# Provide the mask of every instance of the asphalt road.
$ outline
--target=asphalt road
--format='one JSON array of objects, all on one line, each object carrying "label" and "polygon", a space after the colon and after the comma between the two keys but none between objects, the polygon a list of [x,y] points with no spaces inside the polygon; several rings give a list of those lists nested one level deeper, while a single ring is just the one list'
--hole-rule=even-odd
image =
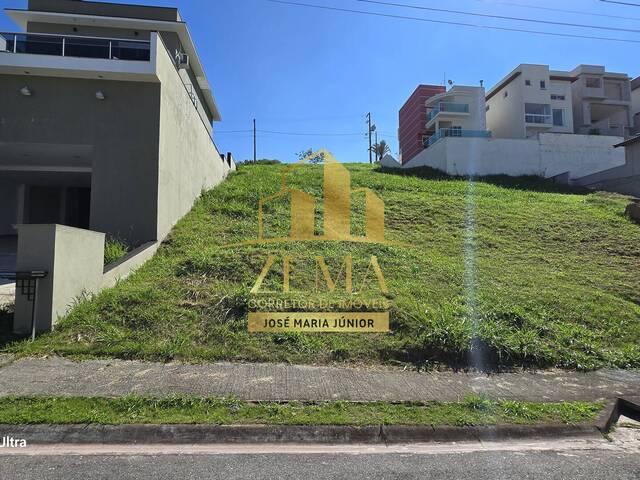
[{"label": "asphalt road", "polygon": [[153,480],[168,479],[194,480],[209,479],[311,479],[315,480],[332,479],[436,479],[440,480],[453,479],[491,480],[510,479],[596,479],[637,480],[640,476],[640,457],[637,452],[617,449],[562,451],[470,451],[458,453],[410,453],[344,454],[326,453],[288,454],[284,453],[252,454],[216,454],[108,455],[0,456],[0,480],[20,479],[39,480],[149,479]]}]

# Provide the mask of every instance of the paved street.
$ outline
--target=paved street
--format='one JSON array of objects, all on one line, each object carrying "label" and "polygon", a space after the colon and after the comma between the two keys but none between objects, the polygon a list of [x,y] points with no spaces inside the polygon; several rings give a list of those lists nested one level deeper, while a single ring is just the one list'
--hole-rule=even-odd
[{"label": "paved street", "polygon": [[440,480],[470,478],[474,480],[525,479],[598,479],[635,480],[640,477],[640,429],[626,429],[620,434],[614,434],[613,442],[594,437],[540,442],[483,444],[479,443],[439,444],[386,447],[338,446],[198,446],[115,446],[93,447],[70,446],[75,452],[56,451],[54,447],[36,453],[0,456],[0,479],[5,480],[43,480],[158,479],[296,479],[436,479]]},{"label": "paved street", "polygon": [[198,365],[150,363],[133,361],[103,360],[76,362],[60,358],[27,358],[0,365],[0,395],[120,396],[133,393],[152,395],[187,394],[206,396],[234,397],[246,400],[279,401],[296,400],[322,401],[329,400],[374,401],[378,400],[399,401],[456,401],[470,393],[483,393],[494,398],[539,401],[593,400],[640,394],[640,371],[605,370],[586,373],[552,370],[485,375],[475,372],[414,372],[331,367],[298,366],[279,364],[238,364],[222,363]]}]

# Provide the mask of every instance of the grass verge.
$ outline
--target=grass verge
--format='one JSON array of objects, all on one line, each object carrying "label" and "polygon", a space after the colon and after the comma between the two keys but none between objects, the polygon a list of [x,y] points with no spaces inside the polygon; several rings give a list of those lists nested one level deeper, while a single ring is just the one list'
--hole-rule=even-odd
[{"label": "grass verge", "polygon": [[478,396],[469,396],[461,403],[389,403],[385,402],[363,403],[338,402],[322,403],[251,403],[230,399],[187,397],[154,398],[134,396],[113,399],[74,397],[7,397],[0,399],[0,424],[205,424],[227,425],[234,424],[300,425],[374,425],[383,424],[406,425],[447,425],[458,426],[512,424],[536,424],[540,423],[573,424],[593,420],[602,409],[604,404],[579,402],[563,403],[536,403],[509,401],[494,401]]}]

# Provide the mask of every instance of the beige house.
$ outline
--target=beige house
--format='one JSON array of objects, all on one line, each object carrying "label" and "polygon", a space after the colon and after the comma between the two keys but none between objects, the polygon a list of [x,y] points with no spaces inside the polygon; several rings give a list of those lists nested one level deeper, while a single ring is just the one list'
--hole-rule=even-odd
[{"label": "beige house", "polygon": [[178,219],[188,212],[199,193],[221,182],[233,165],[220,155],[213,140],[212,122],[220,119],[218,108],[187,26],[176,9],[72,0],[29,0],[27,10],[6,9],[6,13],[21,30],[0,35],[0,235],[14,235],[19,224],[62,224],[106,233],[136,245],[164,238]]},{"label": "beige house", "polygon": [[553,71],[546,65],[521,64],[487,92],[487,128],[498,138],[532,138],[541,133],[567,133],[624,137],[630,134],[632,125],[631,102],[631,83],[627,74],[607,72],[603,66],[581,65],[570,71]]}]

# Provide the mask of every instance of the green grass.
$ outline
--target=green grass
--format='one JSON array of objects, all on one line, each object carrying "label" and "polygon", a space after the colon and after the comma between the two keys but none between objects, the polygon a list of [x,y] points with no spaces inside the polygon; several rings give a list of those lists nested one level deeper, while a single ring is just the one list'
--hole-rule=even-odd
[{"label": "green grass", "polygon": [[107,238],[105,242],[104,257],[104,265],[107,265],[111,263],[115,262],[123,257],[127,254],[129,250],[129,246],[124,242],[118,239],[114,238]]},{"label": "green grass", "polygon": [[0,397],[0,424],[215,424],[219,425],[240,424],[297,425],[452,425],[457,426],[511,424],[536,424],[540,423],[573,424],[593,420],[602,409],[602,404],[578,402],[568,403],[532,403],[508,401],[493,401],[480,397],[472,396],[459,403],[389,403],[385,402],[365,403],[334,402],[326,403],[251,403],[230,399],[183,397],[155,398],[131,396],[112,399],[76,397]]},{"label": "green grass", "polygon": [[[279,361],[298,363],[408,363],[426,366],[441,363],[449,365],[530,366],[590,369],[601,367],[640,367],[640,228],[623,215],[628,199],[619,195],[585,192],[534,178],[495,177],[473,181],[447,177],[427,169],[394,174],[373,169],[369,165],[349,164],[353,186],[373,189],[385,202],[387,238],[411,244],[412,248],[354,243],[301,243],[236,247],[224,246],[257,237],[257,200],[278,190],[282,165],[245,165],[224,184],[204,194],[189,214],[181,220],[154,259],[126,281],[77,306],[56,330],[33,342],[6,343],[5,349],[23,355],[49,354],[202,362],[218,360]],[[246,323],[251,288],[269,253],[294,255],[292,281],[297,292],[270,294],[266,298],[327,300],[331,309],[341,311],[336,302],[351,298],[346,294],[309,293],[315,278],[314,255],[323,255],[333,272],[337,272],[345,254],[353,255],[355,283],[359,285],[370,255],[377,255],[391,293],[384,297],[374,289],[363,290],[358,296],[388,302],[392,332],[387,334],[248,334]],[[288,185],[322,197],[322,166],[306,166],[290,174]],[[288,204],[270,205],[266,214],[269,234],[287,233]],[[354,233],[362,233],[363,201],[355,194]],[[278,289],[278,274],[268,277],[264,288]],[[281,261],[274,266],[276,274],[282,271]]]}]

